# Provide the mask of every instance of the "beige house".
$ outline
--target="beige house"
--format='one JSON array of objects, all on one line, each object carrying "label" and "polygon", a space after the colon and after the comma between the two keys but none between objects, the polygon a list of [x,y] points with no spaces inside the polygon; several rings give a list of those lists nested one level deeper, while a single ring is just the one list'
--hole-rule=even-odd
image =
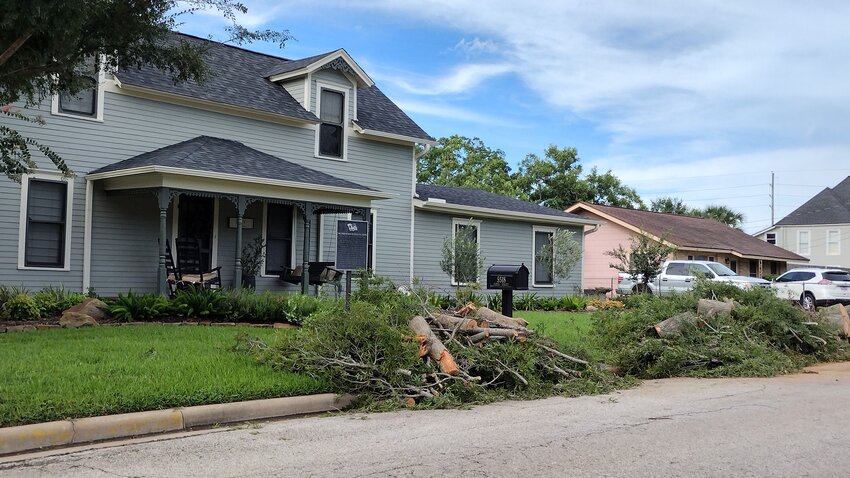
[{"label": "beige house", "polygon": [[605,222],[598,228],[585,227],[583,290],[601,287],[616,287],[618,270],[610,267],[612,259],[604,253],[620,246],[629,247],[631,238],[644,233],[656,241],[664,240],[678,249],[669,259],[706,260],[720,262],[741,275],[756,277],[781,274],[787,270],[789,261],[806,263],[806,258],[776,246],[767,243],[745,233],[714,220],[709,219],[591,204],[581,202],[570,207],[566,211],[586,218]]},{"label": "beige house", "polygon": [[[850,267],[850,176],[832,188],[826,188],[771,227],[754,234],[758,238],[793,252],[808,259],[808,264],[812,265]],[[792,265],[804,265],[799,263],[791,262]]]}]

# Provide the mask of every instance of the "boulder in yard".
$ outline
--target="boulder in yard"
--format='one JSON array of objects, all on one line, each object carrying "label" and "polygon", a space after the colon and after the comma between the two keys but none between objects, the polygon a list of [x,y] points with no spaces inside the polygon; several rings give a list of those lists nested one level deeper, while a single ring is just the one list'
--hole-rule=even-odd
[{"label": "boulder in yard", "polygon": [[86,298],[85,300],[63,311],[63,315],[70,312],[83,314],[89,316],[95,321],[102,320],[108,317],[108,313],[104,310],[108,308],[107,304],[100,300],[95,298]]},{"label": "boulder in yard", "polygon": [[69,328],[77,328],[85,326],[96,326],[100,324],[92,317],[80,312],[66,312],[60,317],[59,323],[62,327]]}]

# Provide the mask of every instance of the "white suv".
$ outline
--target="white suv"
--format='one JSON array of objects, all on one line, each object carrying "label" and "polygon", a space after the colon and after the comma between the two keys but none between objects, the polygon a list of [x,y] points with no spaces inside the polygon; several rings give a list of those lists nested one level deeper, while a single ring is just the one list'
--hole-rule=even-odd
[{"label": "white suv", "polygon": [[779,298],[798,301],[805,310],[814,310],[816,306],[833,304],[835,303],[850,304],[850,272],[839,269],[798,268],[790,270],[776,278],[771,287]]}]

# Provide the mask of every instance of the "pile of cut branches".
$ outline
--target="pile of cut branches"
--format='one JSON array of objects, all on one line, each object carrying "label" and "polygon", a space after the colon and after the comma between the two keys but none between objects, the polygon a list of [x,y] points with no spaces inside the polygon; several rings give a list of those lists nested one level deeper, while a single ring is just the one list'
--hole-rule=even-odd
[{"label": "pile of cut branches", "polygon": [[364,405],[391,407],[403,404],[430,407],[453,406],[510,398],[530,398],[561,394],[603,393],[631,383],[558,348],[552,341],[528,328],[528,323],[522,319],[508,317],[486,308],[476,309],[469,304],[456,311],[434,310],[427,307],[416,292],[409,291],[399,292],[390,284],[361,284],[347,311],[342,305],[319,312],[307,318],[300,329],[286,336],[263,352],[263,360],[277,367],[313,376],[325,381],[331,390],[356,394]]}]

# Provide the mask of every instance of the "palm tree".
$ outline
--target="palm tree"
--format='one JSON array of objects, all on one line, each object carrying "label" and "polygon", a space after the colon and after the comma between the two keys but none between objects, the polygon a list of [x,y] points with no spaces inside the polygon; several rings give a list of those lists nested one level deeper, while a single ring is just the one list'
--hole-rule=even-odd
[{"label": "palm tree", "polygon": [[719,205],[710,205],[701,210],[697,209],[691,212],[693,214],[702,217],[716,220],[734,228],[740,228],[744,219],[744,215],[725,206]]}]

